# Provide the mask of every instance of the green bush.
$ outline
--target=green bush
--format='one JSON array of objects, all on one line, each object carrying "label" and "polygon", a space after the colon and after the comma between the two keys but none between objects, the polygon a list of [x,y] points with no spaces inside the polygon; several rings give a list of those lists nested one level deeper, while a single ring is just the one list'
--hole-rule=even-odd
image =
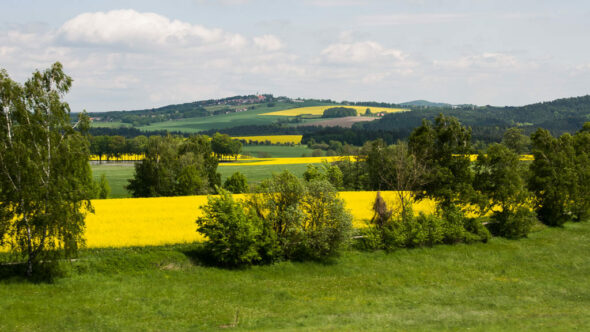
[{"label": "green bush", "polygon": [[240,172],[235,172],[228,178],[226,180],[223,185],[223,188],[235,194],[240,193],[247,193],[249,190],[249,188],[246,177]]},{"label": "green bush", "polygon": [[490,223],[490,229],[494,235],[501,236],[514,239],[519,238],[526,237],[530,230],[537,220],[534,212],[524,207],[520,207],[514,211],[503,211],[495,212],[492,217],[494,222]]},{"label": "green bush", "polygon": [[366,225],[368,226],[355,230],[353,246],[355,249],[371,251],[384,248],[383,247],[382,232],[377,226],[373,225]]},{"label": "green bush", "polygon": [[489,218],[464,218],[464,226],[467,232],[465,241],[468,243],[475,242],[482,242],[486,243],[491,239],[492,235],[488,229],[483,223],[489,221]]},{"label": "green bush", "polygon": [[422,213],[416,217],[410,212],[403,218],[399,218],[393,221],[386,226],[383,233],[383,243],[385,249],[390,250],[397,248],[412,248],[426,246],[431,246],[443,243],[444,235],[444,220],[435,215],[426,215]]},{"label": "green bush", "polygon": [[261,193],[250,197],[248,204],[266,224],[273,233],[270,237],[274,239],[270,251],[274,253],[276,259],[288,259],[303,260],[310,259],[319,260],[335,256],[341,248],[347,244],[352,226],[352,216],[345,210],[344,203],[338,196],[338,192],[327,180],[313,179],[309,182],[300,180],[290,172],[286,171],[279,174],[274,174],[272,178],[263,182],[260,189]]},{"label": "green bush", "polygon": [[342,247],[346,246],[352,229],[352,215],[346,210],[344,201],[340,199],[336,190],[327,180],[320,180],[318,181],[313,181],[307,184],[307,191],[302,200],[301,208],[304,214],[304,218],[302,226],[303,240],[298,246],[295,257],[303,259],[320,259],[335,256]]},{"label": "green bush", "polygon": [[411,248],[441,244],[452,244],[462,242],[468,243],[480,241],[487,242],[491,235],[480,219],[466,218],[462,210],[451,204],[444,209],[439,210],[437,214],[429,215],[421,213],[415,217],[410,205],[406,206],[404,213],[390,210],[381,196],[378,193],[373,207],[375,214],[367,228],[360,230],[355,243],[355,247],[364,250],[384,249],[391,250],[398,248]]},{"label": "green bush", "polygon": [[220,197],[209,196],[207,205],[201,207],[205,215],[197,219],[198,231],[207,237],[204,246],[206,251],[215,262],[222,266],[236,266],[253,264],[263,260],[260,249],[264,247],[266,241],[265,237],[264,224],[253,211],[246,209],[240,201],[235,201],[230,193],[220,188]]}]

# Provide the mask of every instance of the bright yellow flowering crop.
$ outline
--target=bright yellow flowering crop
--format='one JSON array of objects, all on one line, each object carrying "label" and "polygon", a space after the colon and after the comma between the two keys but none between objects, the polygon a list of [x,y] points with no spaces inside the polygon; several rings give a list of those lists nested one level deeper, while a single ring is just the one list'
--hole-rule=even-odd
[{"label": "bright yellow flowering crop", "polygon": [[[203,240],[203,236],[196,232],[196,219],[202,214],[199,207],[207,203],[207,195],[194,196],[143,198],[93,200],[92,204],[95,210],[95,214],[88,214],[86,218],[86,228],[85,235],[87,247],[91,248],[104,247],[125,247],[187,243]],[[376,192],[341,192],[340,195],[346,203],[346,207],[353,214],[355,227],[362,227],[366,225],[366,221],[373,217],[372,207]],[[414,205],[414,212],[434,213],[434,203],[428,199]],[[396,192],[381,192],[391,209],[395,208],[398,201]],[[233,195],[237,199],[243,199],[245,195]],[[9,248],[0,248],[0,251],[5,251]]]},{"label": "bright yellow flowering crop", "polygon": [[235,139],[245,140],[246,142],[251,141],[262,142],[269,141],[273,144],[282,143],[290,143],[299,144],[301,143],[302,135],[271,135],[269,136],[249,136],[231,137]]},{"label": "bright yellow flowering crop", "polygon": [[[96,214],[89,214],[86,219],[86,232],[87,246],[91,248],[100,247],[116,247],[139,246],[184,243],[203,240],[202,236],[196,232],[196,226],[195,221],[201,214],[199,207],[207,203],[207,195],[195,196],[96,200],[92,201]],[[354,217],[354,227],[360,227],[364,226],[364,220],[369,219],[373,216],[372,207],[376,192],[341,192],[341,197],[345,200],[347,209],[351,211]],[[426,200],[414,206],[414,212],[432,213],[435,205],[430,201]],[[397,199],[395,192],[381,192],[385,199],[393,206]],[[242,199],[244,195],[235,195],[236,199]]]},{"label": "bright yellow flowering crop", "polygon": [[[112,161],[136,161],[143,160],[145,156],[144,154],[123,154],[119,157],[110,157],[109,160]],[[93,161],[99,161],[99,156],[97,155],[90,155],[90,160]],[[107,160],[106,156],[103,155],[101,159],[103,161]]]},{"label": "bright yellow flowering crop", "polygon": [[247,161],[243,162],[221,163],[219,165],[220,167],[227,166],[247,166],[270,165],[300,164],[314,164],[321,163],[325,161],[331,163],[340,160],[346,157],[336,156],[331,156],[329,157],[303,157],[281,158],[256,158],[244,159]]},{"label": "bright yellow flowering crop", "polygon": [[360,106],[338,105],[326,105],[322,106],[303,107],[283,110],[260,114],[263,115],[288,116],[295,116],[307,114],[310,115],[323,115],[324,110],[330,108],[337,107],[341,107],[352,108],[356,109],[359,114],[364,114],[367,108],[369,108],[373,114],[380,113],[392,113],[399,112],[408,111],[408,109],[396,108],[374,107],[368,106]]}]

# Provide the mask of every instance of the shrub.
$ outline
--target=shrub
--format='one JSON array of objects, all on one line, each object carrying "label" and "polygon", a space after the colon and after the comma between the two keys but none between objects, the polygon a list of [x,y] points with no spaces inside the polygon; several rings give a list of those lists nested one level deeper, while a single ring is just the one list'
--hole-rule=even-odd
[{"label": "shrub", "polygon": [[457,206],[452,205],[442,209],[439,213],[444,220],[443,226],[443,243],[449,244],[453,244],[457,243],[462,242],[466,239],[466,230],[464,226],[466,219],[463,212]]},{"label": "shrub", "polygon": [[338,117],[357,116],[357,113],[358,114],[356,109],[347,107],[334,107],[326,109],[323,112],[322,118],[334,118]]},{"label": "shrub", "polygon": [[279,174],[274,174],[272,178],[263,182],[260,194],[250,196],[249,205],[268,226],[274,233],[276,246],[270,250],[282,258],[302,260],[309,259],[323,259],[334,256],[347,242],[352,223],[352,216],[345,210],[344,203],[338,196],[336,189],[328,181],[315,179],[308,182],[302,181],[290,172],[286,171]]},{"label": "shrub", "polygon": [[508,238],[512,238],[512,239],[524,237],[529,233],[536,220],[535,213],[524,207],[520,207],[513,211],[501,211],[493,213],[493,218],[494,222],[490,223],[490,229],[494,235],[499,235]]},{"label": "shrub", "polygon": [[256,214],[244,207],[240,201],[235,201],[229,192],[220,188],[220,197],[209,196],[207,205],[201,207],[205,215],[197,219],[198,231],[207,237],[205,244],[205,250],[217,264],[224,266],[236,266],[254,264],[264,259],[258,249],[264,246],[265,240],[264,236],[263,224]]},{"label": "shrub", "polygon": [[354,241],[353,243],[353,247],[360,250],[375,250],[383,248],[382,231],[374,225],[367,225],[366,227],[362,228],[356,230],[356,233],[353,237]]},{"label": "shrub", "polygon": [[93,181],[92,186],[93,186],[92,193],[93,198],[104,199],[108,198],[109,194],[110,196],[111,189],[106,177],[105,173],[104,175],[103,173],[98,181]]},{"label": "shrub", "polygon": [[311,157],[321,157],[323,155],[323,151],[319,149],[315,149],[316,150],[313,150],[311,155],[313,156]]},{"label": "shrub", "polygon": [[366,229],[360,230],[356,240],[355,247],[361,249],[370,250],[382,248],[388,250],[393,250],[397,248],[412,248],[424,246],[431,246],[444,243],[451,244],[462,242],[469,243],[479,241],[487,242],[490,237],[489,232],[479,219],[467,218],[461,210],[453,205],[449,205],[444,209],[439,210],[437,214],[429,215],[421,213],[417,216],[414,215],[410,204],[406,202],[406,207],[400,211],[393,211],[389,209],[380,194],[378,193],[373,207],[375,214]]},{"label": "shrub", "polygon": [[249,190],[249,188],[246,177],[240,172],[235,172],[228,178],[226,180],[223,185],[223,188],[235,194],[240,193],[247,193]]},{"label": "shrub", "polygon": [[304,259],[322,259],[328,257],[335,256],[340,248],[346,245],[349,239],[350,232],[352,228],[352,215],[345,208],[344,202],[338,196],[338,192],[327,180],[311,181],[307,186],[307,192],[303,198],[301,207],[305,217],[302,225],[302,229],[304,234],[302,243],[298,247],[296,257]]},{"label": "shrub", "polygon": [[466,242],[470,243],[471,242],[484,242],[484,243],[488,242],[492,235],[488,229],[483,223],[489,220],[488,218],[464,218],[464,226],[467,232],[466,235],[467,235]]},{"label": "shrub", "polygon": [[409,211],[403,218],[399,218],[391,223],[385,228],[383,237],[384,247],[389,250],[396,248],[412,248],[424,246],[431,246],[443,243],[444,235],[444,220],[435,215],[426,215],[422,213],[416,217]]}]

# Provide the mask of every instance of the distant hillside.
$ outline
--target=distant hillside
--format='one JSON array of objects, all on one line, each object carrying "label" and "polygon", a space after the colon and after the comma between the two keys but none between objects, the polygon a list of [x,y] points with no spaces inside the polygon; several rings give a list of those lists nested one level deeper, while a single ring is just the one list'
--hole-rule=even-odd
[{"label": "distant hillside", "polygon": [[144,126],[153,123],[174,120],[210,116],[244,111],[253,108],[253,104],[268,103],[272,103],[276,99],[271,95],[248,95],[244,96],[236,96],[220,99],[212,99],[179,104],[169,105],[157,108],[137,110],[101,112],[88,113],[94,123],[119,123],[131,125],[135,127]]},{"label": "distant hillside", "polygon": [[544,102],[517,107],[502,107],[484,106],[480,107],[468,106],[417,110],[402,113],[388,114],[378,121],[356,125],[361,127],[365,130],[396,130],[408,128],[414,128],[420,125],[423,119],[433,120],[440,113],[456,117],[464,124],[473,128],[474,132],[485,132],[491,137],[497,138],[497,133],[502,132],[507,128],[516,126],[522,128],[527,132],[531,132],[539,127],[545,128],[557,135],[566,132],[574,132],[579,130],[584,122],[590,121],[590,95],[580,97],[564,98],[548,102]]},{"label": "distant hillside", "polygon": [[[511,127],[519,127],[529,134],[540,127],[548,129],[556,136],[566,132],[572,133],[579,130],[585,122],[590,121],[590,95],[556,100],[515,107],[508,106],[504,107],[465,105],[454,105],[418,100],[400,104],[393,104],[377,102],[337,102],[327,99],[323,100],[311,99],[294,99],[269,95],[249,95],[199,101],[144,110],[91,113],[93,120],[93,127],[113,128],[113,133],[120,127],[134,128],[143,132],[151,131],[193,133],[200,132],[204,133],[225,132],[234,136],[276,134],[303,134],[319,142],[339,139],[354,144],[362,144],[365,140],[380,137],[393,141],[406,138],[412,129],[420,125],[423,119],[433,120],[440,113],[456,117],[464,124],[472,128],[474,140],[486,142],[496,142],[500,140],[505,130]],[[313,120],[295,116],[288,117],[260,115],[271,112],[293,108],[339,104],[342,105],[377,107],[407,107],[413,111],[388,114],[375,121],[355,124],[346,130],[337,127],[323,128]],[[136,135],[136,131],[122,131],[122,135]]]},{"label": "distant hillside", "polygon": [[415,100],[413,101],[406,102],[399,104],[399,105],[407,107],[451,107],[452,105],[447,103],[429,102],[431,101],[423,100]]}]

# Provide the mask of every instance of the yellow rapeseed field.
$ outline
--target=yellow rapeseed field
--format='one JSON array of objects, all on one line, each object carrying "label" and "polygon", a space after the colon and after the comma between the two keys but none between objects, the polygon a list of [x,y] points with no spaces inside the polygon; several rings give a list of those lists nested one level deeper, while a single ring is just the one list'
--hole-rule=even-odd
[{"label": "yellow rapeseed field", "polygon": [[343,107],[352,108],[356,109],[359,114],[364,114],[367,108],[369,108],[373,114],[378,113],[392,113],[399,112],[408,111],[408,109],[396,108],[374,107],[368,106],[360,106],[338,105],[326,105],[322,106],[317,106],[303,107],[283,110],[260,114],[263,115],[286,116],[295,116],[307,114],[310,115],[322,115],[325,109],[336,107]]},{"label": "yellow rapeseed field", "polygon": [[[86,219],[86,232],[87,246],[91,248],[102,247],[119,247],[157,245],[184,243],[203,240],[203,236],[197,233],[195,221],[201,214],[199,207],[207,203],[207,195],[197,196],[117,199],[93,200],[92,203],[95,209],[95,214],[89,214]],[[347,208],[354,214],[354,227],[363,227],[364,220],[372,218],[372,205],[377,192],[341,192],[340,196],[345,200]],[[430,213],[434,212],[434,205],[432,201],[426,200],[414,205],[415,213],[421,212]],[[397,200],[396,192],[382,192],[383,197],[393,205]],[[235,195],[235,199],[242,199],[244,195]]]},{"label": "yellow rapeseed field", "polygon": [[[110,157],[109,160],[112,161],[136,161],[143,160],[145,156],[144,154],[123,154],[119,157]],[[90,155],[90,160],[93,161],[99,161],[99,156],[97,155]],[[108,160],[104,154],[101,158],[102,161]]]},{"label": "yellow rapeseed field", "polygon": [[302,157],[280,158],[252,158],[244,159],[244,162],[220,163],[218,167],[231,166],[247,166],[270,165],[275,165],[298,164],[314,164],[321,163],[325,161],[331,163],[340,160],[346,157],[336,156],[331,156],[327,157]]},{"label": "yellow rapeseed field", "polygon": [[273,144],[282,143],[290,143],[299,144],[301,143],[302,135],[272,135],[268,136],[249,136],[231,137],[235,139],[245,140],[246,142],[250,141],[261,142],[269,141]]}]

